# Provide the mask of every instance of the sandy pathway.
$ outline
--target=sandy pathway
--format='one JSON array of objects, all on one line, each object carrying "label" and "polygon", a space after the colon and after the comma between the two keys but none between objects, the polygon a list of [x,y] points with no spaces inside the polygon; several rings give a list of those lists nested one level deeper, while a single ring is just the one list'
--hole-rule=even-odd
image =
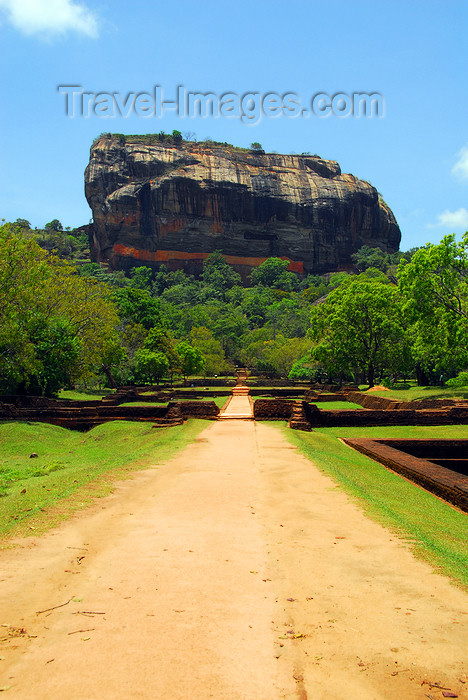
[{"label": "sandy pathway", "polygon": [[219,418],[224,419],[232,419],[253,418],[253,408],[248,395],[233,395],[227,403],[221,410]]},{"label": "sandy pathway", "polygon": [[[0,687],[10,686],[4,698],[77,700],[104,698],[271,700],[282,698],[442,698],[442,692],[421,682],[439,683],[462,698],[467,697],[463,664],[467,649],[467,596],[412,556],[405,545],[380,526],[367,519],[345,495],[284,440],[279,430],[245,420],[212,423],[186,451],[160,469],[137,473],[132,481],[120,482],[114,494],[42,538],[0,553],[1,638]],[[35,613],[65,602],[74,596],[75,600],[50,612]]]}]

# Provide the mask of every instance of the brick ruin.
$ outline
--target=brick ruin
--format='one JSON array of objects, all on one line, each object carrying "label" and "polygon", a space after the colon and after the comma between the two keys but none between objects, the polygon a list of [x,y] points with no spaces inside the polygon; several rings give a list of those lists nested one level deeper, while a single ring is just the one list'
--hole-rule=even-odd
[{"label": "brick ruin", "polygon": [[[334,387],[326,387],[329,391],[304,387],[252,388],[250,394],[261,398],[253,398],[253,420],[287,421],[289,428],[308,432],[320,427],[343,427],[447,425],[468,424],[468,402],[428,399],[421,401],[401,402],[356,391],[356,386],[333,392]],[[220,410],[214,401],[206,397],[231,396],[233,389],[225,383],[208,390],[208,386],[180,387],[124,387],[100,400],[79,401],[29,396],[3,396],[0,405],[0,421],[44,422],[71,429],[86,431],[97,425],[114,420],[124,420],[150,422],[153,427],[169,427],[181,424],[189,418],[219,420]],[[468,477],[465,472],[468,462],[464,457],[468,441],[440,440],[438,462],[423,457],[413,450],[413,454],[406,453],[400,445],[406,441],[378,440],[344,440],[347,444],[421,485],[461,509],[468,511]],[[465,473],[457,474],[450,469],[450,446],[456,442],[462,443],[463,457],[455,460],[464,463]],[[360,405],[361,409],[329,410],[327,404],[334,401],[347,402]],[[236,389],[247,389],[243,376]],[[420,441],[434,446],[436,441]],[[444,459],[439,453],[445,449]],[[143,402],[148,405],[136,405]]]}]

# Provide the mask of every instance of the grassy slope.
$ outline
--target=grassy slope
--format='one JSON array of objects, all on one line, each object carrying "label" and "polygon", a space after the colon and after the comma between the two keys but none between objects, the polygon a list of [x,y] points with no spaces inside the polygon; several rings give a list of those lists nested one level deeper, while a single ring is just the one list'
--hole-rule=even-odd
[{"label": "grassy slope", "polygon": [[74,390],[60,390],[58,394],[58,398],[63,399],[79,401],[99,400],[104,397],[114,392],[110,390],[87,390],[86,392]]},{"label": "grassy slope", "polygon": [[395,389],[380,391],[370,392],[369,395],[381,396],[394,399],[401,401],[413,401],[426,398],[431,399],[468,399],[468,387],[455,388],[431,386],[425,387],[413,386],[407,389]]},{"label": "grassy slope", "polygon": [[[195,438],[198,433],[209,425],[204,420],[192,420],[180,426],[155,429],[148,423],[117,421],[98,426],[85,434],[46,424],[37,423],[31,424],[14,422],[0,423],[0,480],[2,496],[0,500],[0,535],[37,534],[55,525],[74,511],[89,504],[94,497],[106,495],[111,489],[112,480],[125,477],[135,470],[163,463]],[[39,454],[38,458],[28,457],[33,451]]]},{"label": "grassy slope", "polygon": [[416,554],[427,560],[439,570],[449,576],[459,585],[468,589],[468,516],[456,510],[436,497],[340,442],[337,437],[401,438],[468,438],[468,426],[413,427],[325,428],[308,433],[284,429],[285,436],[303,452],[318,467],[342,486],[350,496],[356,498],[369,516],[394,530],[402,537],[409,540]]},{"label": "grassy slope", "polygon": [[354,410],[358,409],[362,410],[362,406],[354,403],[343,401],[314,402],[310,402],[318,406],[319,409],[324,410]]}]

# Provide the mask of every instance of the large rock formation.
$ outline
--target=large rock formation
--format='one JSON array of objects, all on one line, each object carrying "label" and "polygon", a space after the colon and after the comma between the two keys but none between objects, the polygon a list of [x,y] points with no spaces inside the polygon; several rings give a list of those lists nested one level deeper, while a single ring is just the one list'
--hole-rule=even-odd
[{"label": "large rock formation", "polygon": [[379,247],[388,252],[397,252],[400,240],[400,230],[392,213],[373,186],[349,174],[342,174],[338,163],[324,160],[319,157],[257,153],[231,147],[184,142],[177,146],[158,142],[157,138],[103,135],[93,143],[85,177],[86,196],[93,213],[92,254],[96,261],[108,263],[112,269],[127,269],[140,263],[157,269],[163,263],[170,269],[181,268],[188,272],[199,273],[204,258],[218,248],[244,277],[267,258],[275,256],[290,260],[289,269],[301,273],[343,270],[351,267],[351,254],[364,245]]}]

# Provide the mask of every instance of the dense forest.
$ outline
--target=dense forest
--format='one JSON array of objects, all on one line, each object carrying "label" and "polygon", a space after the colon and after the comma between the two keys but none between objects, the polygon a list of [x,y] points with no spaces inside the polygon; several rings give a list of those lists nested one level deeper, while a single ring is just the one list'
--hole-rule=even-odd
[{"label": "dense forest", "polygon": [[226,263],[220,251],[206,259],[200,279],[161,267],[157,273],[144,266],[133,268],[127,277],[122,271],[111,272],[90,261],[87,234],[81,229],[64,229],[56,218],[41,229],[33,229],[27,220],[0,225],[0,390],[3,394],[22,393],[53,395],[63,387],[152,383],[195,375],[209,376],[231,374],[237,365],[247,366],[256,374],[314,381],[348,381],[392,384],[400,378],[416,377],[421,384],[437,383],[454,377],[468,366],[468,233],[458,243],[453,235],[446,236],[441,243],[391,255],[365,246],[353,256],[355,271],[302,278],[287,270],[288,262],[272,257],[252,272],[249,286],[243,286],[239,275]]}]

